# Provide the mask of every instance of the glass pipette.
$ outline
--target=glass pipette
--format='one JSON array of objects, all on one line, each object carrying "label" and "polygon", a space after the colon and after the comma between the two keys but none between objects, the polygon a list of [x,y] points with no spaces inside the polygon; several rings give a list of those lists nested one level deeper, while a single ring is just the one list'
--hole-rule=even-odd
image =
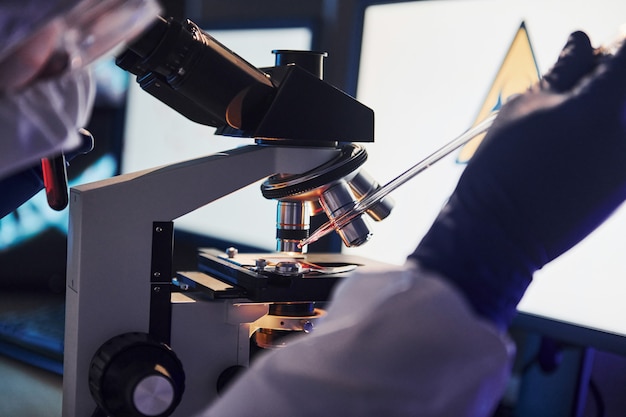
[{"label": "glass pipette", "polygon": [[[332,231],[343,227],[362,214],[391,192],[414,177],[421,172],[428,168],[433,164],[468,142],[475,137],[487,131],[491,126],[497,115],[498,111],[496,110],[478,124],[471,128],[442,147],[412,167],[383,186],[370,193],[354,204],[352,208],[336,218],[330,220],[318,228],[307,238],[302,240],[298,245],[301,248],[306,245],[315,242]],[[625,30],[623,26],[617,39],[606,46],[602,46],[596,50],[598,54],[609,56],[613,55],[626,39]]]},{"label": "glass pipette", "polygon": [[472,139],[488,130],[496,117],[498,112],[494,111],[482,121],[419,162],[383,186],[380,187],[356,202],[352,208],[336,218],[332,219],[325,223],[317,229],[307,238],[302,240],[298,245],[300,248],[308,244],[313,243],[334,230],[342,228],[376,204],[391,192],[455,150],[467,143]]}]

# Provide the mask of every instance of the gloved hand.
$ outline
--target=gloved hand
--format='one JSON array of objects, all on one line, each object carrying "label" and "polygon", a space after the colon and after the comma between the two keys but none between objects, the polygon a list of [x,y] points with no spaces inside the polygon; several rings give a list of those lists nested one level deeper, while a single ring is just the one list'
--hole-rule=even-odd
[{"label": "gloved hand", "polygon": [[429,231],[410,257],[425,267],[440,273],[460,289],[477,313],[492,321],[499,327],[506,327],[514,315],[516,306],[530,283],[534,272],[575,245],[602,223],[626,198],[626,49],[624,45],[612,56],[605,56],[594,51],[587,36],[580,31],[571,35],[557,63],[535,87],[505,104],[493,125],[463,173],[455,190]]}]

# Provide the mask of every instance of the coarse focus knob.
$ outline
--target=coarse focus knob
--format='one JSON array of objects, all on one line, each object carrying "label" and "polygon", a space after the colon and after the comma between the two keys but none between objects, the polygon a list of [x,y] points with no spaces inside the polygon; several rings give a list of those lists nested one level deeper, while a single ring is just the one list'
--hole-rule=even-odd
[{"label": "coarse focus knob", "polygon": [[155,340],[146,333],[127,333],[115,337],[103,344],[93,357],[89,372],[89,384],[91,393],[98,406],[110,417],[162,417],[169,416],[180,402],[184,389],[185,374],[181,362],[168,346]]}]

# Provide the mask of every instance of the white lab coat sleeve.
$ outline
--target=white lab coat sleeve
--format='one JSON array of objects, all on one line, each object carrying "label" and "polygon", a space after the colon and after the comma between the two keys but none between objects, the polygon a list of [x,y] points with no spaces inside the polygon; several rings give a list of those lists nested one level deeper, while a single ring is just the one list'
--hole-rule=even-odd
[{"label": "white lab coat sleeve", "polygon": [[512,342],[488,323],[474,315],[462,296],[441,277],[423,271],[409,263],[403,267],[358,272],[344,281],[336,291],[326,317],[311,334],[301,336],[285,347],[268,353],[258,359],[231,387],[225,394],[199,415],[207,417],[284,416],[365,416],[474,417],[490,415],[504,391],[514,351]]}]

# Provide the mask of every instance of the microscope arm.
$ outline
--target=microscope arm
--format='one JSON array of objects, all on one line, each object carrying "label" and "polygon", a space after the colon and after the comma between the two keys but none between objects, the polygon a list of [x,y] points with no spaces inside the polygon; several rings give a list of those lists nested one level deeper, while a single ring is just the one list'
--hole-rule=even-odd
[{"label": "microscope arm", "polygon": [[168,222],[252,183],[275,173],[302,173],[321,165],[337,155],[339,151],[333,148],[286,147],[251,145],[198,159],[120,176],[73,188],[70,195],[70,224],[69,222],[63,408],[63,417],[79,417],[91,415],[96,405],[90,396],[87,377],[92,356],[105,341],[114,336],[128,332],[148,332],[150,316],[152,244],[153,222]]}]

